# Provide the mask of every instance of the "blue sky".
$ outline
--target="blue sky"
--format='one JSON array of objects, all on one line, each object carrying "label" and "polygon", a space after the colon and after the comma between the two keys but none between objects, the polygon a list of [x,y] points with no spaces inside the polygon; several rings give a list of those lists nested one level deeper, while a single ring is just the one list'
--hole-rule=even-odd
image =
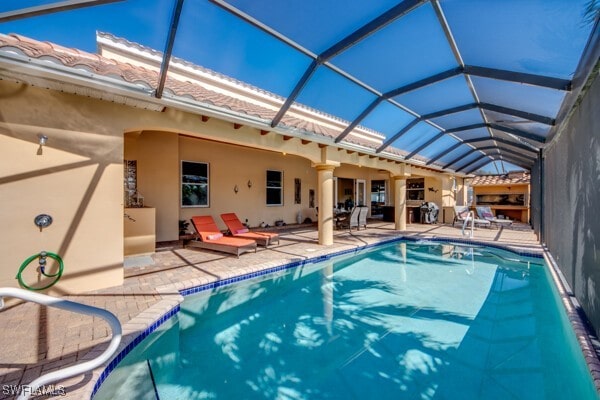
[{"label": "blue sky", "polygon": [[[568,79],[572,77],[592,26],[584,23],[583,11],[588,0],[442,0],[440,2],[464,61],[468,64]],[[312,60],[308,56],[244,22],[206,0],[186,0],[173,52],[176,56],[270,91],[284,97],[288,96]],[[431,5],[427,3],[336,56],[330,61],[337,67],[352,75],[377,92],[382,93],[457,66],[457,62]],[[5,23],[0,28],[1,33],[15,33],[91,52],[96,52],[95,31],[104,31],[160,51],[165,48],[173,2],[165,0],[130,0],[121,2]],[[318,54],[373,18],[397,4],[394,0],[369,1],[359,0],[230,0],[231,4],[277,30],[314,54]],[[374,94],[325,66],[320,66],[297,99],[302,103],[350,121],[356,118],[375,98]],[[475,88],[482,101],[554,116],[564,96],[560,92],[477,77]],[[398,97],[394,99],[418,114],[430,112],[475,101],[463,77],[459,76]],[[401,130],[412,117],[403,110],[384,102],[361,124],[390,136]],[[9,10],[17,4],[22,8],[51,1],[0,2],[0,12]],[[402,139],[413,143],[422,138],[423,131],[421,127]],[[459,123],[449,116],[443,120],[450,125]]]}]

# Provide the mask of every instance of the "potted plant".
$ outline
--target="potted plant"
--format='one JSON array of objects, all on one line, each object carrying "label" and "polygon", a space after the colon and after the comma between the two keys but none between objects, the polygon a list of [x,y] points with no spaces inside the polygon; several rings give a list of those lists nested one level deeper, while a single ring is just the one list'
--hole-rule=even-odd
[{"label": "potted plant", "polygon": [[186,220],[179,220],[179,235],[182,236],[187,234],[187,229],[190,223]]}]

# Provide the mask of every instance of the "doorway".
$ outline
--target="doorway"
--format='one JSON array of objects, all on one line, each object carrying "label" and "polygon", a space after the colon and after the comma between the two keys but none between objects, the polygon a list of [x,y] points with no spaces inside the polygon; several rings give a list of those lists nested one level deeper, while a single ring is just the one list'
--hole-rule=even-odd
[{"label": "doorway", "polygon": [[350,210],[354,207],[355,203],[354,192],[354,181],[353,179],[337,177],[334,182],[335,186],[334,194],[335,202],[334,207],[341,210]]},{"label": "doorway", "polygon": [[368,206],[367,197],[367,187],[366,180],[362,179],[356,179],[336,177],[334,179],[334,208],[342,210],[351,210],[356,206]]},{"label": "doorway", "polygon": [[360,206],[365,206],[367,205],[366,196],[366,180],[360,179],[356,179],[355,184],[356,182],[355,189],[355,205]]},{"label": "doorway", "polygon": [[371,183],[371,217],[381,217],[383,214],[383,207],[385,206],[386,198],[386,180],[372,180]]}]

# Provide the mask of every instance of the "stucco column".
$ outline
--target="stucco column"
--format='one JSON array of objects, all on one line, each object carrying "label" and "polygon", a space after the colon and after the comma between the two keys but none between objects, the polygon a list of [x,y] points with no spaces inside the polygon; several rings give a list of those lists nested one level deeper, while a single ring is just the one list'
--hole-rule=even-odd
[{"label": "stucco column", "polygon": [[406,178],[403,176],[393,176],[394,184],[394,194],[395,216],[395,230],[406,230]]},{"label": "stucco column", "polygon": [[317,171],[318,179],[318,203],[319,207],[318,212],[318,240],[320,245],[329,245],[333,244],[333,230],[334,226],[333,221],[333,203],[334,199],[333,192],[333,173],[335,166],[324,164],[319,164],[315,166]]}]

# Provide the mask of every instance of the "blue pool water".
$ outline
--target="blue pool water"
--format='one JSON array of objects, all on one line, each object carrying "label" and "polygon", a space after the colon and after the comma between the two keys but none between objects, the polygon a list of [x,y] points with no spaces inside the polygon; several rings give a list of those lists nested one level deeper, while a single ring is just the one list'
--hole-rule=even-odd
[{"label": "blue pool water", "polygon": [[[123,360],[101,387],[94,399],[154,399],[158,393],[161,399],[531,399],[598,399],[597,394],[572,330],[543,260],[518,256],[510,252],[497,249],[436,243],[396,242],[365,251],[361,254],[308,265],[187,297],[178,314],[146,339]],[[156,393],[149,373],[154,376]]]}]

